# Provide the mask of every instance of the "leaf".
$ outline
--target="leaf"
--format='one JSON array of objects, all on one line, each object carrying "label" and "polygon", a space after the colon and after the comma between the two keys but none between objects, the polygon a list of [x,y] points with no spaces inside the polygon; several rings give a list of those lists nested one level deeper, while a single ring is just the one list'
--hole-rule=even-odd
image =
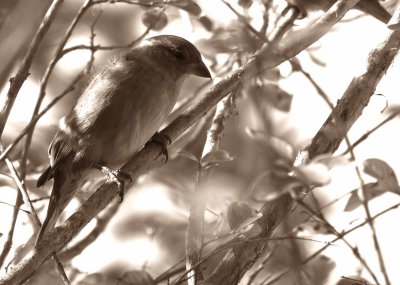
[{"label": "leaf", "polygon": [[106,274],[98,273],[93,273],[87,275],[76,284],[79,285],[105,285],[110,283],[110,281],[107,275]]},{"label": "leaf", "polygon": [[[253,219],[249,219],[249,221],[251,220],[247,226],[240,227],[241,230],[238,232],[245,238],[252,238],[257,236],[261,234],[262,232],[262,227],[257,223],[254,222],[263,216],[261,215],[263,214],[259,213],[258,216]],[[245,223],[247,222],[246,220]]]},{"label": "leaf", "polygon": [[[364,190],[365,200],[368,202],[378,197],[387,192],[391,192],[400,195],[399,187],[396,175],[391,167],[384,161],[380,159],[375,158],[371,158],[364,161],[364,172],[369,175],[373,177],[377,180],[375,183],[369,183],[364,185]],[[347,212],[351,211],[362,205],[360,189],[354,190],[349,199],[344,210]]]},{"label": "leaf", "polygon": [[149,273],[145,271],[139,270],[133,270],[125,273],[118,281],[117,285],[155,285],[156,283]]},{"label": "leaf", "polygon": [[265,71],[264,71],[262,75],[264,80],[269,81],[277,81],[282,78],[279,68],[272,68]]},{"label": "leaf", "polygon": [[293,161],[295,158],[295,153],[292,145],[286,141],[274,136],[275,137],[270,137],[269,141],[269,145],[273,148],[280,158],[282,158],[287,161]]},{"label": "leaf", "polygon": [[245,238],[249,238],[254,237],[260,234],[262,230],[259,224],[254,223],[262,217],[262,213],[260,213],[256,210],[252,208],[244,202],[234,202],[229,205],[227,212],[228,223],[231,229],[235,231],[235,236],[239,235],[243,235]]},{"label": "leaf", "polygon": [[211,32],[213,29],[213,23],[211,19],[209,17],[205,16],[200,16],[198,19],[198,20],[206,30]]},{"label": "leaf", "polygon": [[[229,206],[227,210],[227,215],[228,223],[231,229],[233,230],[238,229],[241,225],[243,226],[247,226],[242,223],[252,217],[254,217],[257,215],[257,211],[249,206],[249,205],[243,202],[234,202],[229,205]],[[247,225],[251,223],[255,221],[254,219],[254,221],[250,221]]]},{"label": "leaf", "polygon": [[215,59],[216,55],[221,53],[225,53],[230,54],[238,52],[245,53],[253,53],[264,43],[250,33],[245,25],[238,21],[232,21],[234,22],[228,23],[227,27],[215,28],[210,39],[202,39],[196,42],[196,45],[199,49],[202,55],[210,59]]},{"label": "leaf", "polygon": [[224,53],[232,53],[236,50],[235,49],[234,47],[229,45],[222,39],[216,38],[216,35],[221,32],[218,30],[213,32],[213,36],[214,35],[211,39],[201,39],[196,42],[196,46],[200,50],[202,55],[207,58],[209,59],[213,59],[215,58],[217,54]]},{"label": "leaf", "polygon": [[179,1],[174,1],[169,4],[183,10],[184,10],[193,15],[198,16],[202,13],[202,11],[199,5],[193,1],[191,0],[183,0]]},{"label": "leaf", "polygon": [[312,62],[322,67],[326,67],[326,63],[322,60],[316,56],[315,57],[314,53],[308,53]]},{"label": "leaf", "polygon": [[293,96],[279,87],[277,84],[273,84],[269,83],[270,84],[257,85],[250,88],[248,92],[253,95],[258,97],[259,100],[263,100],[267,102],[277,109],[283,112],[289,112],[291,108],[292,98]]},{"label": "leaf", "polygon": [[346,277],[342,276],[335,284],[336,285],[367,285],[372,284],[365,279],[359,276],[350,276]]},{"label": "leaf", "polygon": [[268,141],[269,136],[270,137],[265,131],[255,130],[248,127],[245,127],[244,131],[250,138],[259,141],[264,142]]},{"label": "leaf", "polygon": [[368,159],[364,161],[364,172],[369,175],[377,179],[378,181],[378,185],[376,188],[382,191],[389,191],[394,193],[399,194],[399,187],[397,178],[392,168],[384,161],[379,159],[374,158],[372,159]]},{"label": "leaf", "polygon": [[167,24],[168,23],[168,19],[166,15],[162,9],[157,7],[155,7],[147,10],[146,10],[142,16],[142,22],[147,28],[151,28],[153,30],[158,31],[164,28]]},{"label": "leaf", "polygon": [[295,167],[294,169],[297,175],[305,184],[310,185],[317,185],[321,186],[330,183],[330,179],[331,181],[329,170],[327,166],[321,163],[308,163],[310,164],[306,164]]},{"label": "leaf", "polygon": [[223,162],[228,162],[233,160],[234,158],[230,153],[224,150],[216,150],[208,153],[201,159],[201,166],[205,169],[209,168],[209,167],[217,165]]},{"label": "leaf", "polygon": [[296,177],[289,175],[286,171],[272,170],[266,170],[255,177],[249,187],[249,192],[251,192],[254,198],[258,200],[269,201],[275,200],[282,195],[286,193],[290,192],[296,188],[300,187],[302,185]]},{"label": "leaf", "polygon": [[[362,202],[360,196],[360,192],[358,192],[363,190],[359,189],[355,189],[357,190],[353,190],[348,202],[347,202],[346,206],[344,210],[346,212],[352,211],[362,205]],[[365,195],[365,197],[366,201],[370,201],[380,196],[386,192],[384,192],[376,188],[378,184],[376,183],[368,183],[364,185]]]},{"label": "leaf", "polygon": [[176,152],[179,156],[180,155],[189,159],[197,163],[199,163],[199,159],[192,153],[184,150],[179,150]]},{"label": "leaf", "polygon": [[249,7],[253,4],[253,0],[238,0],[238,5],[246,9],[251,8]]},{"label": "leaf", "polygon": [[336,265],[334,261],[327,257],[325,256],[321,255],[315,259],[312,265],[310,272],[312,275],[312,280],[311,284],[326,284],[329,279],[332,272]]}]

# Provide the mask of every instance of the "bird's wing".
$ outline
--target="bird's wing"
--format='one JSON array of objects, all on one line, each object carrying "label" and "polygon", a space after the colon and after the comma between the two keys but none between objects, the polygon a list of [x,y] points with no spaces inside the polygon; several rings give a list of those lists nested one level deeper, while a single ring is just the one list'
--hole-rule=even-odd
[{"label": "bird's wing", "polygon": [[50,163],[53,168],[57,166],[60,162],[67,158],[71,154],[73,150],[73,146],[71,142],[71,139],[68,139],[68,137],[63,130],[59,130],[50,144],[48,152],[50,160]]},{"label": "bird's wing", "polygon": [[38,179],[37,183],[37,187],[41,187],[48,181],[54,177],[54,170],[58,168],[61,162],[67,160],[65,159],[70,158],[74,151],[73,146],[71,142],[67,137],[63,130],[59,130],[52,141],[49,147],[48,152],[50,160],[50,165],[41,175]]}]

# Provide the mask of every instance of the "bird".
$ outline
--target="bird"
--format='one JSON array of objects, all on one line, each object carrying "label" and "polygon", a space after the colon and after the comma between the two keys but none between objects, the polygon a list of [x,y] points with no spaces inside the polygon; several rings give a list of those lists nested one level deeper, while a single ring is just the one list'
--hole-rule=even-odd
[{"label": "bird", "polygon": [[160,35],[146,39],[139,45],[123,52],[111,63],[107,65],[96,75],[83,92],[68,115],[61,119],[58,130],[49,146],[48,152],[50,164],[37,180],[37,187],[41,187],[53,178],[53,184],[46,217],[36,239],[36,245],[54,227],[60,215],[87,178],[93,173],[93,169],[100,169],[110,177],[116,178],[116,182],[122,180],[119,171],[114,168],[119,167],[150,140],[161,126],[170,113],[176,102],[182,83],[188,74],[211,79],[211,75],[198,50],[193,44],[181,37],[170,35]]},{"label": "bird", "polygon": [[[355,8],[361,11],[371,15],[382,22],[386,24],[390,19],[391,15],[379,2],[379,0],[360,0],[355,6]],[[307,13],[319,10],[326,11],[338,0],[288,0],[289,3],[297,7],[301,10],[303,15],[307,15]]]}]

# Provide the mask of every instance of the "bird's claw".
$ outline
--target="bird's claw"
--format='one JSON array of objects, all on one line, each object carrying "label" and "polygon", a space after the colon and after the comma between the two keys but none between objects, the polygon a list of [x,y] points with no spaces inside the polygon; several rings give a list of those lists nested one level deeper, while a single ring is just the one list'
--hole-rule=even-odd
[{"label": "bird's claw", "polygon": [[168,147],[171,143],[171,139],[166,135],[158,132],[156,132],[152,137],[149,142],[154,142],[159,144],[162,148],[162,152],[165,156],[165,163],[167,162],[169,157],[168,152]]},{"label": "bird's claw", "polygon": [[119,169],[115,170],[107,167],[106,166],[96,165],[96,168],[100,169],[106,176],[108,181],[110,181],[116,183],[119,191],[120,202],[122,202],[124,198],[124,195],[125,183],[127,179],[131,184],[132,180],[131,176],[127,173]]}]

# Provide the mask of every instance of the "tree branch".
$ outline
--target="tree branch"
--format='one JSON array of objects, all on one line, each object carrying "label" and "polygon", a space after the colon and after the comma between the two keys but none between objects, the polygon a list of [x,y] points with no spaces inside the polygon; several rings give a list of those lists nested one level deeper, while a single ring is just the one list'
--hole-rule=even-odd
[{"label": "tree branch", "polygon": [[[392,32],[384,43],[373,51],[370,56],[367,69],[363,75],[355,78],[348,88],[339,104],[334,110],[328,120],[329,124],[325,123],[308,148],[308,153],[304,157],[303,161],[307,161],[318,155],[326,153],[334,153],[352,125],[361,114],[376,86],[391,63],[399,48],[400,40],[400,32]],[[261,242],[257,244],[247,245],[229,251],[208,279],[206,284],[237,284],[245,273],[263,253],[267,242]],[[293,55],[293,51],[300,46],[304,48],[312,41],[330,29],[338,18],[343,17],[346,11],[355,5],[357,1],[338,1],[332,8],[311,27],[311,31],[307,33],[303,31],[298,32],[299,35],[304,35],[304,37],[284,40],[277,47],[278,52],[271,52],[262,58],[268,61],[273,54],[281,53],[275,57],[283,57],[283,55]],[[261,210],[263,216],[258,222],[263,230],[259,237],[270,237],[277,225],[286,218],[292,207],[293,201],[289,194],[285,194],[274,201],[270,201],[264,204]],[[338,118],[342,118],[341,125],[334,124]],[[262,51],[257,54],[262,55],[266,52]],[[284,42],[291,43],[285,47]],[[326,128],[327,124],[331,128]],[[332,138],[331,133],[334,133]]]},{"label": "tree branch", "polygon": [[24,82],[29,75],[29,71],[34,58],[37,51],[40,43],[43,39],[46,34],[58,11],[58,10],[63,2],[63,0],[55,0],[50,7],[47,12],[38,30],[33,39],[29,48],[17,73],[14,77],[10,79],[10,86],[7,94],[4,100],[2,100],[0,111],[0,137],[1,137],[9,115],[17,95]]},{"label": "tree branch", "polygon": [[[324,35],[352,6],[356,4],[358,0],[341,0],[335,4],[331,10],[311,27],[307,27],[307,32],[311,29],[313,33],[303,33],[302,36],[283,40],[281,43],[263,47],[247,64],[217,84],[194,105],[176,119],[162,131],[163,135],[170,137],[172,141],[176,139],[195,122],[203,116],[224,97],[228,94],[241,88],[243,78],[257,74],[262,70],[271,68],[285,61],[300,52]],[[40,241],[32,256],[19,264],[4,277],[0,280],[0,284],[6,285],[19,284],[28,279],[51,254],[60,250],[92,219],[103,209],[108,205],[118,192],[117,186],[112,183],[105,183],[64,223],[49,233],[46,238]],[[244,273],[256,260],[253,255],[249,256],[246,247],[255,247],[246,245],[242,251],[244,255],[232,255],[232,261],[224,260],[211,277],[211,284],[235,284],[229,281],[238,281]],[[151,141],[133,158],[124,165],[122,171],[130,174],[134,180],[140,175],[156,167],[160,167],[165,159],[159,159],[162,152],[161,146]],[[260,236],[269,236],[277,223],[287,211],[291,204],[292,200],[284,196],[277,200],[267,203],[262,210],[264,216],[260,219],[264,230]],[[219,279],[224,276],[223,272],[231,277],[225,279]],[[256,248],[263,249],[265,242],[261,248],[257,242]],[[257,250],[257,257],[263,251]],[[230,270],[226,271],[220,271],[221,268]]]}]

